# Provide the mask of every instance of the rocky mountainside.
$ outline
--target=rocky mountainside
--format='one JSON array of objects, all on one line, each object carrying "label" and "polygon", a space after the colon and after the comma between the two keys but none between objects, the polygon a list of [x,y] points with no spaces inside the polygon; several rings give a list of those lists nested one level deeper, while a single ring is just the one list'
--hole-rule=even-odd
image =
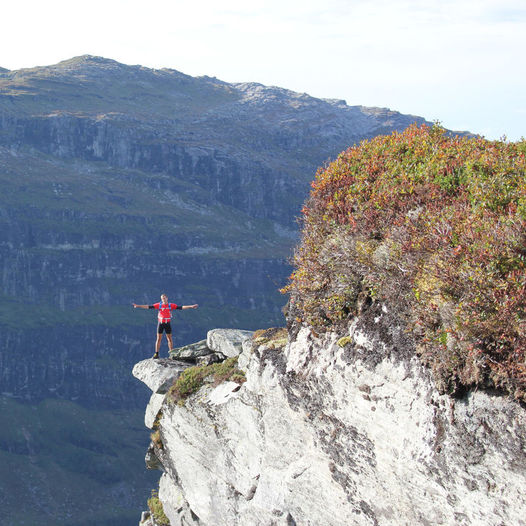
[{"label": "rocky mountainside", "polygon": [[[422,525],[526,525],[526,500],[523,490],[526,479],[525,347],[526,279],[526,183],[525,144],[452,136],[438,126],[411,127],[401,133],[378,137],[347,150],[318,175],[303,210],[303,236],[294,260],[295,268],[288,285],[287,326],[246,335],[239,355],[219,364],[190,368],[175,361],[158,364],[146,359],[135,366],[133,374],[153,390],[144,423],[153,430],[146,465],[162,471],[158,494],[153,494],[141,519],[142,526],[269,525],[389,526]],[[216,355],[223,354],[211,334],[205,346]]]},{"label": "rocky mountainside", "polygon": [[[229,84],[209,77],[193,78],[173,70],[158,70],[120,64],[100,57],[82,56],[47,67],[0,72],[0,177],[4,191],[0,199],[0,248],[2,271],[0,306],[2,391],[31,400],[53,394],[101,406],[130,404],[136,406],[124,368],[151,351],[151,317],[127,311],[131,301],[152,302],[165,290],[173,302],[198,302],[202,309],[192,317],[187,316],[178,328],[179,345],[218,325],[249,327],[276,323],[282,302],[276,290],[289,272],[287,259],[296,240],[296,219],[317,167],[349,144],[372,135],[402,128],[423,119],[383,109],[346,106],[343,101],[323,100],[281,89],[253,84]],[[33,335],[20,330],[20,319],[30,319]],[[111,360],[113,367],[96,367]],[[39,345],[32,344],[37,330]]]},{"label": "rocky mountainside", "polygon": [[[148,312],[131,310],[130,302],[151,303],[164,291],[176,303],[199,303],[198,311],[178,313],[175,322],[175,345],[201,340],[210,328],[227,326],[249,329],[280,324],[283,298],[277,291],[290,272],[288,259],[298,237],[296,220],[316,169],[348,145],[370,136],[406,127],[423,119],[383,109],[347,106],[343,101],[323,100],[277,88],[248,83],[230,84],[208,77],[194,78],[176,71],[124,65],[101,57],[82,56],[51,66],[14,71],[0,70],[0,389],[2,404],[0,442],[0,500],[6,525],[54,523],[58,525],[105,524],[128,524],[138,495],[151,488],[150,478],[132,479],[132,466],[142,464],[142,445],[131,421],[147,399],[146,390],[129,375],[133,363],[152,355],[156,319]],[[114,448],[118,437],[129,437],[129,448]],[[108,433],[101,421],[110,422],[116,433]],[[80,424],[87,439],[77,438]]]},{"label": "rocky mountainside", "polygon": [[385,305],[375,305],[354,320],[346,334],[327,333],[321,337],[305,326],[289,340],[282,329],[256,333],[253,338],[247,337],[237,362],[246,375],[244,383],[226,381],[217,385],[210,380],[183,400],[174,400],[172,382],[181,383],[184,367],[178,362],[145,360],[134,367],[134,375],[148,385],[153,392],[146,414],[146,425],[156,430],[145,460],[150,468],[162,470],[158,495],[149,501],[150,511],[142,513],[141,526],[270,525],[384,526],[407,525],[525,525],[526,500],[522,489],[525,483],[526,415],[523,408],[511,400],[483,392],[473,392],[459,400],[440,393],[429,375],[416,356],[395,312]]}]

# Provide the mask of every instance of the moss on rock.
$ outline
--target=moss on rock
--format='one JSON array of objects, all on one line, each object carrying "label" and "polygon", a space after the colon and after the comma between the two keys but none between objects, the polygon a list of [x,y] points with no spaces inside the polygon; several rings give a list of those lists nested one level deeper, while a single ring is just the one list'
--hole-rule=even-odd
[{"label": "moss on rock", "polygon": [[184,405],[186,399],[191,395],[196,392],[209,380],[212,385],[216,386],[225,381],[232,381],[241,384],[246,381],[245,374],[237,366],[238,357],[231,357],[222,362],[205,366],[196,366],[185,369],[167,393],[167,400],[180,405]]},{"label": "moss on rock", "polygon": [[155,522],[158,526],[170,526],[171,524],[167,516],[165,515],[162,503],[159,499],[157,491],[152,490],[151,497],[148,501],[148,506],[152,515],[153,515]]}]

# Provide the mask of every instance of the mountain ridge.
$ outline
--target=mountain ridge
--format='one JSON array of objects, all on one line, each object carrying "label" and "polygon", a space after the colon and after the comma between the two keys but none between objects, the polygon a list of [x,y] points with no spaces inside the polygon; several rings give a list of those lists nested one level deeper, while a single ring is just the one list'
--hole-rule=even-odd
[{"label": "mountain ridge", "polygon": [[[398,112],[386,108],[368,107],[359,105],[355,106],[347,106],[344,100],[340,99],[317,98],[304,93],[299,93],[289,89],[252,82],[241,82],[231,83],[207,76],[192,77],[174,69],[168,68],[155,69],[139,65],[126,65],[112,59],[91,55],[83,55],[65,60],[53,65],[19,69],[19,70],[5,70],[5,76],[17,78],[26,78],[33,75],[37,78],[45,74],[73,73],[76,80],[85,81],[89,79],[81,75],[90,72],[93,78],[99,78],[101,72],[114,72],[125,73],[128,81],[133,79],[134,75],[141,75],[146,78],[159,80],[158,76],[165,76],[165,80],[184,80],[191,83],[203,82],[216,88],[237,88],[240,93],[248,92],[249,98],[257,92],[268,95],[287,97],[300,101],[319,101],[339,108],[344,107],[357,109],[371,115],[386,114],[393,116],[403,116]],[[423,121],[422,117],[410,115],[408,117],[418,122]]]}]

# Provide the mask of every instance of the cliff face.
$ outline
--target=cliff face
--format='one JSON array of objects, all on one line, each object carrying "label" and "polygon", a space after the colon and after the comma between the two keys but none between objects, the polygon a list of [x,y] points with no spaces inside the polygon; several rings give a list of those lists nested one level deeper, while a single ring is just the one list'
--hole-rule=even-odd
[{"label": "cliff face", "polygon": [[150,447],[149,464],[153,467],[152,452],[163,472],[158,494],[172,525],[271,525],[398,525],[417,524],[476,525],[525,524],[526,499],[522,490],[525,482],[526,416],[522,407],[501,396],[476,391],[459,400],[440,394],[411,349],[411,344],[388,306],[375,305],[354,320],[346,334],[329,333],[320,338],[305,325],[291,341],[258,338],[245,343],[238,362],[246,372],[246,382],[205,386],[180,406],[165,399],[157,416],[161,440]]}]

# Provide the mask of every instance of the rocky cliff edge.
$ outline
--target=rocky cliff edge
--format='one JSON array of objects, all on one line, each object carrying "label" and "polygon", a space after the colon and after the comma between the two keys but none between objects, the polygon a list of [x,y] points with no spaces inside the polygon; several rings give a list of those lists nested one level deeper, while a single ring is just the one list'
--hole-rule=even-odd
[{"label": "rocky cliff edge", "polygon": [[521,406],[505,397],[476,391],[458,400],[439,393],[429,374],[414,355],[403,352],[403,335],[397,338],[388,306],[377,306],[367,322],[357,317],[344,334],[317,335],[306,325],[292,338],[287,338],[285,329],[239,333],[232,331],[213,331],[221,342],[209,351],[218,354],[233,336],[239,353],[238,365],[245,373],[245,383],[228,381],[217,385],[209,382],[183,401],[173,402],[167,389],[190,364],[174,360],[146,360],[136,365],[132,374],[146,383],[153,392],[145,423],[155,431],[146,459],[148,467],[162,470],[158,495],[166,517],[143,514],[140,524],[203,525],[322,525],[326,526],[373,525],[526,525],[526,497],[523,490],[526,482],[526,414]]}]

